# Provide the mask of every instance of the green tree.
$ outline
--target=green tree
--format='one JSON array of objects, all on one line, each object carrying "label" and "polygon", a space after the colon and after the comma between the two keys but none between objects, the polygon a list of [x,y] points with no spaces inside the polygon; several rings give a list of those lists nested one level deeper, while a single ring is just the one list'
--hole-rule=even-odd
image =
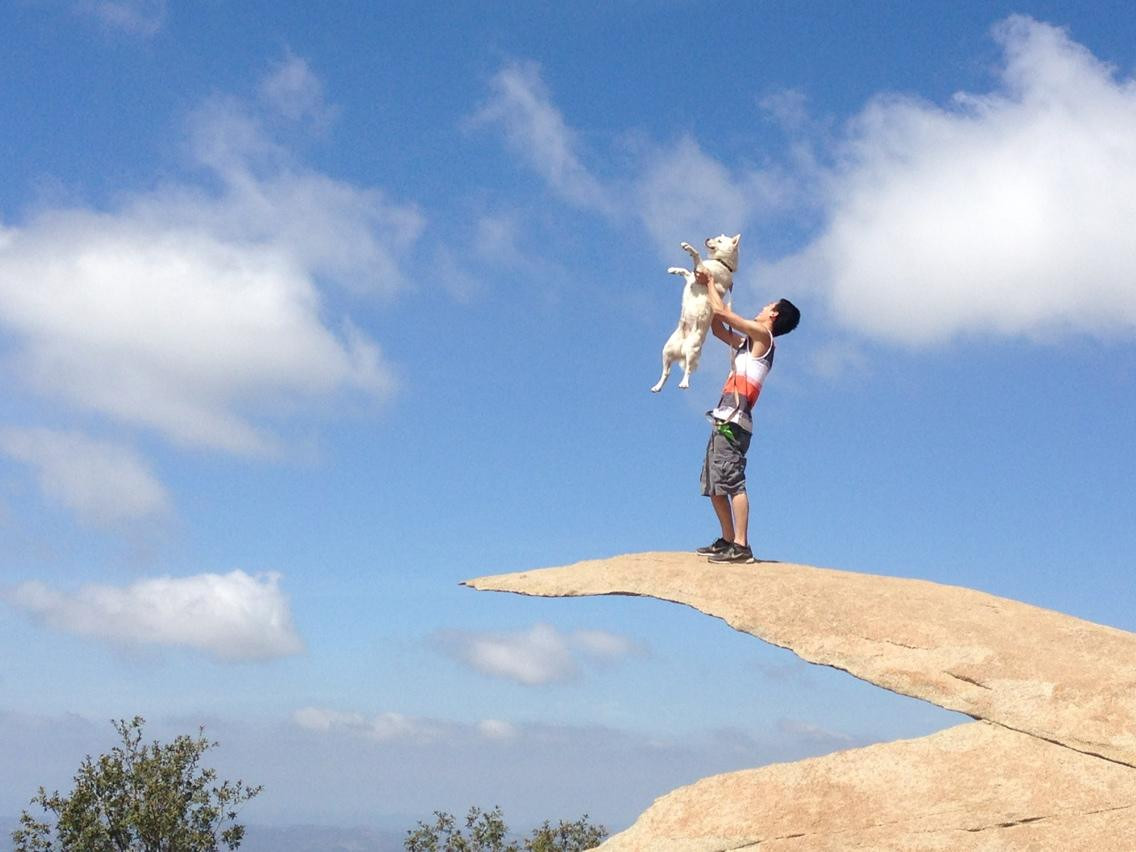
[{"label": "green tree", "polygon": [[547,820],[525,840],[524,852],[582,852],[599,846],[607,836],[608,832],[604,826],[591,824],[586,813],[580,819],[567,823],[562,821],[554,828]]},{"label": "green tree", "polygon": [[197,737],[180,735],[170,744],[142,744],[144,719],[136,716],[131,721],[119,720],[113,723],[122,743],[94,761],[88,754],[74,777],[75,786],[69,795],[49,794],[41,787],[30,803],[41,807],[51,822],[34,818],[26,809],[20,816],[21,828],[11,833],[16,852],[217,852],[221,844],[231,850],[240,847],[245,827],[234,823],[241,805],[260,793],[262,786],[249,787],[242,781],[217,783],[215,770],[201,767],[202,755],[219,744],[208,740],[200,728]]},{"label": "green tree", "polygon": [[554,828],[548,820],[520,842],[507,840],[508,829],[499,806],[487,812],[475,806],[467,813],[464,829],[458,825],[456,819],[449,813],[435,810],[433,823],[418,822],[416,830],[408,831],[404,846],[406,852],[581,852],[597,847],[607,836],[606,827],[589,823],[587,814],[571,823],[561,822]]}]

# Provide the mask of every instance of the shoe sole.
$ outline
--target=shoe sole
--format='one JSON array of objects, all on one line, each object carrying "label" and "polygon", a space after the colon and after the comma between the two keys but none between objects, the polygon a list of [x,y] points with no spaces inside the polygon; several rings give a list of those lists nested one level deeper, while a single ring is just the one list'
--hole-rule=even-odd
[{"label": "shoe sole", "polygon": [[709,557],[715,555],[725,552],[728,549],[729,545],[720,548],[704,547],[697,548],[694,552],[698,555]]}]

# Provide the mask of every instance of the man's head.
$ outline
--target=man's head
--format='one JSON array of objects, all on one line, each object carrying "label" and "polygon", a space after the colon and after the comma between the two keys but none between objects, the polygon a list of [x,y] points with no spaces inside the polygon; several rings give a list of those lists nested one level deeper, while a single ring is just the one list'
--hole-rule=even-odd
[{"label": "man's head", "polygon": [[759,320],[766,317],[771,319],[771,332],[774,337],[789,333],[798,326],[800,318],[800,311],[794,304],[787,299],[782,298],[776,302],[768,304],[758,316]]}]

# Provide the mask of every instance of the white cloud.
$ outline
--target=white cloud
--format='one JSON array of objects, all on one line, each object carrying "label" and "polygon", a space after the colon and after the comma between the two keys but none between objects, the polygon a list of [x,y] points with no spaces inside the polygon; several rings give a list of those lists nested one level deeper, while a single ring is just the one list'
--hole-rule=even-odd
[{"label": "white cloud", "polygon": [[782,734],[800,743],[806,743],[833,748],[851,746],[855,741],[853,737],[842,732],[830,730],[801,720],[782,718],[777,722],[777,730]]},{"label": "white cloud", "polygon": [[514,681],[526,685],[540,685],[572,679],[578,675],[579,667],[574,651],[595,658],[610,660],[638,651],[638,646],[626,638],[605,631],[591,630],[566,634],[547,624],[536,624],[530,630],[511,633],[472,633],[453,631],[438,635],[437,642],[446,653],[486,675]]},{"label": "white cloud", "polygon": [[781,171],[732,170],[704,151],[693,137],[683,136],[672,145],[648,149],[631,173],[605,182],[592,173],[578,155],[577,135],[552,101],[535,62],[508,64],[492,78],[490,99],[474,118],[476,123],[491,123],[502,127],[508,146],[545,180],[548,186],[572,204],[606,215],[639,218],[663,256],[675,255],[682,240],[700,244],[704,238],[723,232],[732,234],[742,230],[755,211],[780,210],[795,202],[791,185]]},{"label": "white cloud", "polygon": [[62,432],[43,429],[10,429],[0,429],[0,453],[31,466],[36,470],[41,491],[48,500],[74,511],[83,522],[99,526],[111,525],[163,513],[169,508],[168,493],[141,458],[130,449],[111,442],[97,440],[75,432]]},{"label": "white cloud", "polygon": [[8,363],[32,391],[127,424],[148,426],[173,441],[242,453],[272,452],[278,441],[254,416],[282,403],[296,407],[345,391],[381,399],[395,383],[377,344],[345,321],[329,324],[319,282],[332,282],[357,294],[387,294],[406,284],[397,263],[423,227],[417,210],[388,202],[378,190],[359,188],[298,166],[263,130],[254,113],[231,99],[217,99],[200,108],[190,120],[190,152],[209,172],[215,188],[181,183],[124,199],[114,210],[46,209],[19,228],[0,229],[0,326],[14,341]]},{"label": "white cloud", "polygon": [[577,136],[552,102],[536,63],[509,63],[490,80],[491,96],[474,118],[475,123],[496,123],[503,127],[510,148],[540,174],[552,188],[573,204],[606,213],[614,209],[608,191],[583,164],[577,152]]},{"label": "white cloud", "polygon": [[756,203],[754,187],[703,151],[693,138],[685,136],[669,149],[661,149],[648,157],[636,188],[638,213],[652,239],[661,251],[685,258],[678,248],[679,242],[686,241],[700,247],[706,237],[726,232],[731,235],[744,230],[752,207]]},{"label": "white cloud", "polygon": [[96,18],[105,26],[132,34],[149,37],[160,31],[164,23],[166,14],[166,0],[78,0],[74,7],[79,12]]},{"label": "white cloud", "polygon": [[279,588],[280,574],[269,573],[252,576],[238,570],[225,574],[204,574],[180,578],[143,579],[125,587],[87,585],[72,593],[55,590],[40,582],[24,582],[6,594],[9,603],[35,616],[54,629],[123,645],[148,645],[181,646],[203,651],[223,661],[265,660],[299,653],[304,647],[294,628],[288,600]]},{"label": "white cloud", "polygon": [[602,630],[581,630],[573,633],[570,639],[572,645],[581,651],[593,657],[604,659],[615,659],[635,653],[639,650],[639,646],[627,637],[617,634]]},{"label": "white cloud", "polygon": [[469,635],[465,647],[456,650],[465,661],[482,673],[515,681],[529,686],[570,679],[576,675],[577,667],[564,638],[556,629],[548,625],[538,624],[526,632],[511,634],[483,635]]},{"label": "white cloud", "polygon": [[289,52],[261,82],[259,92],[261,99],[286,118],[293,121],[307,120],[318,128],[326,126],[334,116],[335,110],[328,105],[325,99],[322,81],[312,72],[306,60]]},{"label": "white cloud", "polygon": [[476,727],[481,736],[490,740],[511,740],[517,738],[520,734],[519,729],[514,725],[506,721],[493,719],[487,719],[479,722]]},{"label": "white cloud", "polygon": [[[1100,61],[1061,29],[1023,16],[1011,16],[993,30],[1004,52],[996,83],[988,93],[959,93],[945,106],[898,95],[879,95],[836,134],[826,123],[810,121],[800,91],[767,94],[758,104],[790,137],[782,164],[753,169],[732,166],[707,152],[692,135],[668,145],[642,145],[639,162],[605,183],[589,171],[578,153],[577,135],[552,102],[535,64],[509,64],[493,78],[491,98],[478,117],[502,127],[509,146],[569,202],[610,215],[636,215],[661,253],[672,257],[680,240],[697,241],[718,231],[743,231],[743,259],[742,284],[755,281],[791,293],[811,289],[826,300],[830,315],[860,335],[912,345],[941,343],[966,333],[1037,338],[1065,333],[1131,334],[1136,327],[1136,255],[1129,247],[1136,226],[1136,81]],[[807,226],[817,221],[817,235],[804,250],[770,263],[756,240],[745,241],[747,228],[789,212]]]},{"label": "white cloud", "polygon": [[454,724],[389,712],[382,713],[369,717],[357,712],[347,712],[315,707],[306,707],[293,712],[293,722],[301,728],[324,733],[345,733],[378,742],[409,742],[423,744],[436,742],[452,737],[458,726]]},{"label": "white cloud", "polygon": [[847,376],[865,376],[870,372],[869,359],[863,350],[854,344],[843,340],[832,340],[824,343],[811,353],[811,368],[816,375],[829,380],[838,380]]},{"label": "white cloud", "polygon": [[1005,51],[999,86],[988,94],[959,93],[948,107],[893,95],[874,100],[852,123],[825,192],[828,224],[797,265],[814,271],[815,281],[829,297],[839,320],[867,335],[910,344],[938,343],[965,332],[1054,337],[1072,332],[1129,333],[1136,327],[1136,256],[1130,247],[1136,224],[1136,82],[1121,78],[1058,28],[1016,15],[997,26],[993,32]]}]

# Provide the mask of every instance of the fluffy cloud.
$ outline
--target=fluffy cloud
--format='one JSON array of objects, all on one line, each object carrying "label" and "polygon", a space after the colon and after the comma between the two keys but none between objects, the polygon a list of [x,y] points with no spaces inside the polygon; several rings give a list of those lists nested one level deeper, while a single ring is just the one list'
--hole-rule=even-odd
[{"label": "fluffy cloud", "polygon": [[629,639],[606,631],[590,630],[566,634],[547,624],[536,624],[530,630],[513,633],[472,633],[453,631],[435,636],[437,644],[444,652],[484,674],[517,682],[526,685],[539,685],[572,679],[579,674],[578,654],[602,661],[615,659],[639,651],[638,646]]},{"label": "fluffy cloud", "polygon": [[180,646],[201,650],[222,661],[265,660],[299,653],[303,646],[294,628],[288,600],[279,588],[280,575],[272,573],[251,576],[239,570],[225,575],[205,574],[181,578],[144,579],[125,587],[87,585],[72,593],[55,590],[40,582],[24,582],[5,595],[10,604],[33,615],[54,629],[124,645],[149,645]]},{"label": "fluffy cloud", "polygon": [[123,199],[113,210],[45,209],[20,227],[0,229],[0,327],[13,342],[8,361],[31,391],[123,423],[150,427],[172,441],[241,453],[262,453],[276,449],[276,436],[253,418],[260,412],[297,406],[347,391],[380,398],[393,387],[393,377],[376,344],[346,321],[329,324],[319,282],[331,282],[359,294],[385,294],[402,285],[397,259],[414,241],[423,225],[415,209],[391,203],[376,189],[359,188],[301,167],[265,132],[254,110],[223,97],[200,107],[189,120],[188,149],[210,178],[209,186],[180,183]]},{"label": "fluffy cloud", "polygon": [[105,526],[162,513],[168,509],[168,496],[164,488],[141,459],[131,450],[114,443],[93,439],[76,432],[62,432],[43,429],[2,429],[0,433],[0,453],[27,464],[35,469],[41,491],[48,500],[74,511],[83,522],[97,526]]},{"label": "fluffy cloud", "polygon": [[620,180],[603,182],[589,171],[577,151],[575,135],[551,100],[535,65],[509,65],[492,80],[492,97],[480,116],[502,126],[509,145],[567,201],[588,209],[638,217],[660,252],[671,256],[679,239],[694,241],[722,229],[732,232],[790,213],[817,234],[800,252],[747,265],[740,282],[760,281],[762,289],[811,290],[828,303],[832,316],[861,336],[916,346],[940,343],[970,331],[1031,339],[1060,330],[1110,335],[1136,331],[1136,255],[1129,248],[1136,221],[1136,80],[1122,76],[1057,27],[1014,15],[993,28],[1004,53],[996,84],[986,93],[960,92],[945,106],[899,95],[880,95],[837,131],[808,119],[803,93],[791,91],[766,96],[759,104],[790,137],[782,163],[758,170],[734,167],[713,157],[690,135],[670,145],[643,145],[639,164]]},{"label": "fluffy cloud", "polygon": [[602,630],[579,630],[570,635],[569,642],[582,652],[598,659],[616,659],[640,652],[639,645],[627,637]]},{"label": "fluffy cloud", "polygon": [[1131,332],[1136,326],[1136,255],[1130,249],[1136,221],[1136,83],[1118,76],[1060,29],[1017,15],[998,25],[993,32],[1005,52],[998,87],[988,94],[958,93],[949,107],[898,96],[878,97],[852,122],[822,200],[829,219],[818,239],[795,261],[828,296],[838,318],[866,335],[909,344],[936,343],[972,329],[987,334],[1038,336],[1057,332]]}]

